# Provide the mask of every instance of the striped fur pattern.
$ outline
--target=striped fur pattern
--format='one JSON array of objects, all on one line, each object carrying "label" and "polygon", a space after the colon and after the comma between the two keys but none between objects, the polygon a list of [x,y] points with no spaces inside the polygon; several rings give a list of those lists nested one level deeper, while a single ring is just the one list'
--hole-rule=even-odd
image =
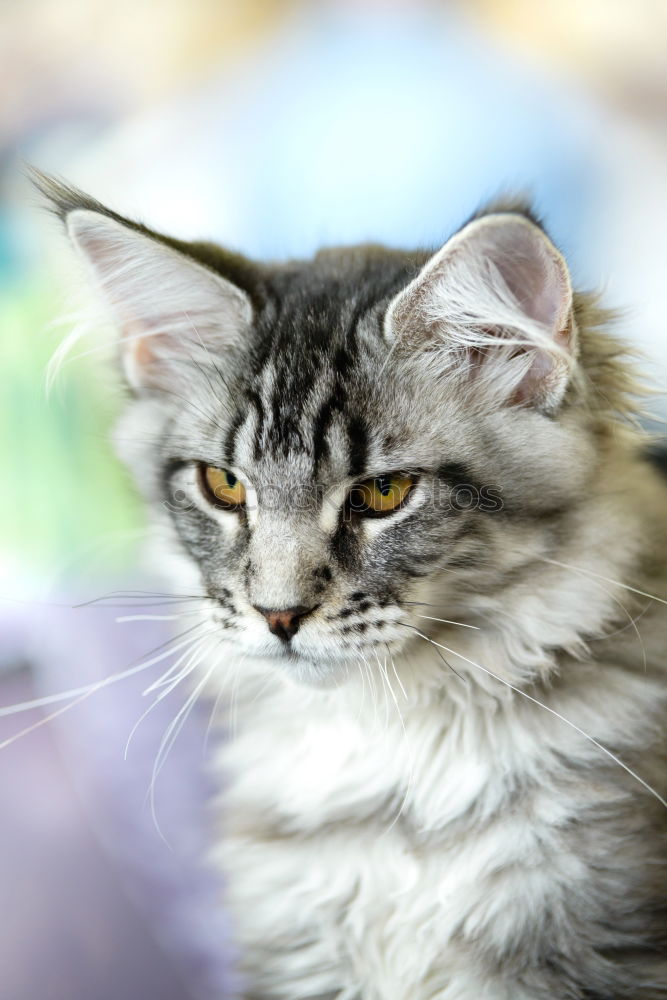
[{"label": "striped fur pattern", "polygon": [[[369,246],[326,251],[307,261],[257,265],[208,244],[180,244],[123,219],[72,189],[41,179],[118,332],[131,395],[118,433],[119,444],[152,509],[162,554],[169,554],[177,591],[204,595],[218,657],[205,680],[212,697],[227,693],[229,735],[215,757],[220,786],[220,833],[211,855],[227,874],[245,1000],[653,1000],[667,997],[665,701],[667,489],[645,456],[647,442],[632,426],[632,395],[637,388],[630,361],[592,298],[571,292],[565,263],[528,211],[509,204],[476,217],[435,254]],[[383,518],[360,518],[346,505],[353,484],[396,469],[413,475],[416,484],[402,508]],[[246,486],[247,507],[239,512],[213,508],[201,490],[200,463],[230,469]],[[258,608],[313,608],[289,643],[271,633]]]}]

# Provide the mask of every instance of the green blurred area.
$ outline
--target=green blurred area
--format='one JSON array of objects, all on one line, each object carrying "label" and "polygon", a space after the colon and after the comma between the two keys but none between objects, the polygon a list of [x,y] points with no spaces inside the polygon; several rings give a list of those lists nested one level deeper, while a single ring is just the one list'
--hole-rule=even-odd
[{"label": "green blurred area", "polygon": [[141,512],[128,478],[112,451],[110,430],[119,399],[106,370],[94,354],[65,364],[52,390],[47,394],[45,376],[48,363],[61,334],[53,329],[54,302],[59,297],[56,289],[35,278],[15,285],[0,300],[1,359],[4,401],[0,411],[0,437],[4,459],[0,508],[0,550],[3,560],[19,568],[22,576],[65,573],[80,561],[90,562],[101,572],[122,568],[132,556],[141,522]]}]

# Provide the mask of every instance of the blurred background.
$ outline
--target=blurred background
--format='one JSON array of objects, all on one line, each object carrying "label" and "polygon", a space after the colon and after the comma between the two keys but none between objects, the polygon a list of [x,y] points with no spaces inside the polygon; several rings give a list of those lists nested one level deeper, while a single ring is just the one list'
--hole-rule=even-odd
[{"label": "blurred background", "polygon": [[[306,254],[321,245],[371,239],[398,245],[437,245],[483,201],[506,190],[528,192],[570,262],[577,286],[603,288],[607,304],[623,308],[619,329],[643,350],[658,390],[667,386],[667,339],[663,331],[663,291],[667,266],[667,4],[662,0],[440,0],[359,0],[301,3],[289,0],[0,0],[0,302],[3,470],[0,498],[0,877],[0,995],[8,1000],[219,1000],[230,993],[228,927],[216,900],[222,891],[202,864],[209,820],[205,805],[207,714],[197,706],[182,728],[156,784],[154,811],[147,793],[162,738],[187,701],[178,689],[143,720],[124,759],[125,742],[148,703],[142,693],[160,672],[174,621],[149,599],[152,583],[138,567],[142,513],[106,439],[119,396],[92,345],[81,345],[47,397],[44,368],[68,327],[62,244],[21,172],[23,160],[65,177],[116,209],[181,237],[205,237],[264,258]],[[79,693],[32,711],[9,712],[10,706],[72,690]],[[88,685],[129,673],[86,698]],[[667,413],[664,397],[656,397],[656,417]]]}]

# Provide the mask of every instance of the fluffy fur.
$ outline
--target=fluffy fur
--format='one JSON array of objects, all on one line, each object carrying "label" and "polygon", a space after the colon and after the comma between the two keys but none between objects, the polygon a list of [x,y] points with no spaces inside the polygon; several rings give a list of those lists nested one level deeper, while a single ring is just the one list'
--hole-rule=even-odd
[{"label": "fluffy fur", "polygon": [[[658,1000],[667,997],[665,700],[667,490],[646,456],[646,440],[632,426],[632,397],[637,388],[628,358],[591,296],[572,294],[564,261],[529,213],[512,205],[475,218],[435,254],[362,247],[323,252],[310,261],[260,266],[207,244],[180,244],[127,221],[75,191],[41,179],[116,324],[132,393],[118,436],[173,560],[177,592],[202,595],[205,659],[191,657],[196,691],[227,695],[230,735],[218,752],[220,835],[212,855],[228,876],[226,904],[233,911],[245,1000]],[[418,480],[404,508],[376,520],[346,513],[346,495],[355,482],[392,470],[410,471]],[[240,513],[213,508],[200,488],[198,462],[231,469],[247,486],[247,508]],[[298,607],[313,608],[289,644],[272,634],[258,609]]]}]

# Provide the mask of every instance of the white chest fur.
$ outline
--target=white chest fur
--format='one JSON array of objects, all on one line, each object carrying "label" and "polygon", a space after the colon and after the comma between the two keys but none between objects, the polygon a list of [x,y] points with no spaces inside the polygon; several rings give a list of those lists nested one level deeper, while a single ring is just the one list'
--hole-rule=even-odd
[{"label": "white chest fur", "polygon": [[393,691],[378,683],[375,693],[353,684],[322,693],[275,680],[268,691],[239,695],[235,736],[222,750],[219,764],[227,786],[222,799],[222,838],[215,855],[229,877],[228,895],[241,950],[258,996],[383,1000],[480,1000],[523,1000],[515,985],[506,988],[470,958],[474,942],[485,936],[491,950],[504,951],[568,893],[584,887],[586,869],[561,834],[578,810],[585,787],[568,782],[563,753],[581,763],[599,751],[553,715],[515,697],[498,683],[495,696],[452,677],[440,692],[409,702],[394,678]]}]

